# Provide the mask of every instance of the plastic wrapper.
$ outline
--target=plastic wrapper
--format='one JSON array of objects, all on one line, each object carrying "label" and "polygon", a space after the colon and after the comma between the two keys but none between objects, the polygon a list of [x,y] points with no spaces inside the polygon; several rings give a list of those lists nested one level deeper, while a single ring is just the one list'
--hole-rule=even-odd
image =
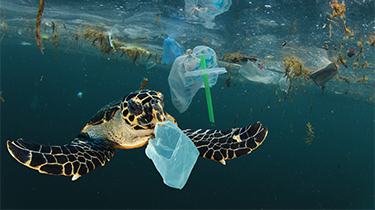
[{"label": "plastic wrapper", "polygon": [[[196,46],[190,55],[179,56],[174,62],[168,78],[168,82],[170,87],[171,93],[172,103],[180,113],[185,112],[188,108],[191,103],[193,98],[197,92],[200,88],[204,88],[204,83],[202,75],[194,76],[184,76],[188,72],[194,71],[201,70],[200,55],[204,55],[206,60],[207,70],[214,68],[217,68],[218,65],[215,51],[207,46]],[[217,83],[218,73],[208,73],[209,83],[210,88]]]},{"label": "plastic wrapper", "polygon": [[323,86],[326,82],[333,78],[338,72],[338,68],[336,64],[332,63],[330,63],[330,64],[323,68],[313,72],[310,76],[315,83],[315,84],[319,86]]},{"label": "plastic wrapper", "polygon": [[284,91],[282,92],[287,92],[288,88],[289,90],[290,83],[287,79],[287,77],[283,76],[281,77],[280,78],[278,84],[279,84],[280,90]]},{"label": "plastic wrapper", "polygon": [[180,189],[184,187],[197,160],[200,153],[190,138],[185,135],[173,122],[168,121],[161,123],[157,123],[155,130],[155,139],[150,139],[145,151],[147,157],[152,160],[156,168],[162,177],[165,184],[170,187]]},{"label": "plastic wrapper", "polygon": [[247,79],[251,81],[261,83],[267,84],[274,83],[272,84],[277,84],[279,78],[279,74],[276,73],[271,71],[265,70],[260,70],[253,62],[249,61],[246,64],[242,65],[239,71],[240,74]]},{"label": "plastic wrapper", "polygon": [[185,11],[192,17],[206,21],[205,22],[205,26],[208,28],[212,28],[216,25],[213,22],[215,16],[219,15],[229,10],[230,6],[231,6],[232,2],[231,0],[185,0]]},{"label": "plastic wrapper", "polygon": [[164,40],[163,44],[163,48],[164,52],[161,62],[166,64],[170,64],[173,63],[178,56],[183,55],[183,49],[177,41],[168,37],[168,38]]}]

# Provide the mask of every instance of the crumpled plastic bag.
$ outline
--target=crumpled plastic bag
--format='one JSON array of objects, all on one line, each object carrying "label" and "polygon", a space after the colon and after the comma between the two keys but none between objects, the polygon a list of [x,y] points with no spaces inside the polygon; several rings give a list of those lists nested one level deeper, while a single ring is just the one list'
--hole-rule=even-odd
[{"label": "crumpled plastic bag", "polygon": [[184,187],[197,160],[200,153],[190,138],[185,135],[173,122],[168,121],[161,123],[157,123],[154,131],[156,139],[150,139],[146,148],[145,152],[148,158],[152,160],[156,168],[162,177],[165,184],[170,187],[180,189]]},{"label": "crumpled plastic bag", "polygon": [[288,88],[289,90],[290,85],[290,81],[287,80],[289,79],[285,76],[281,76],[283,77],[280,77],[279,82],[278,82],[280,90],[284,91],[282,92],[287,92]]},{"label": "crumpled plastic bag", "polygon": [[168,37],[164,40],[163,45],[164,54],[163,54],[161,62],[166,64],[170,64],[174,62],[174,61],[178,56],[183,55],[183,49],[177,41]]},{"label": "crumpled plastic bag", "polygon": [[[191,55],[185,55],[177,57],[174,62],[168,78],[168,82],[170,87],[172,103],[181,114],[186,111],[191,103],[193,98],[197,92],[200,88],[204,88],[203,75],[186,77],[185,73],[192,71],[201,69],[200,55],[204,55],[206,59],[206,63],[207,69],[214,68],[218,67],[215,51],[207,46],[196,46],[192,51]],[[211,87],[217,83],[218,74],[214,73],[208,74],[209,82],[209,86]]]},{"label": "crumpled plastic bag", "polygon": [[321,69],[314,71],[311,75],[310,73],[310,78],[314,81],[316,85],[321,86],[322,86],[328,81],[334,77],[338,72],[338,66],[334,63],[330,63],[330,64]]},{"label": "crumpled plastic bag", "polygon": [[212,29],[215,25],[215,23],[213,23],[215,16],[219,15],[229,10],[230,6],[232,5],[232,1],[230,0],[185,0],[185,11],[192,17],[196,19],[201,19],[205,21],[204,25],[208,28]]},{"label": "crumpled plastic bag", "polygon": [[242,76],[251,81],[261,83],[267,84],[274,83],[272,84],[277,84],[279,77],[279,75],[274,72],[268,70],[262,69],[264,70],[260,70],[253,62],[249,61],[247,61],[247,63],[241,66],[239,72]]}]

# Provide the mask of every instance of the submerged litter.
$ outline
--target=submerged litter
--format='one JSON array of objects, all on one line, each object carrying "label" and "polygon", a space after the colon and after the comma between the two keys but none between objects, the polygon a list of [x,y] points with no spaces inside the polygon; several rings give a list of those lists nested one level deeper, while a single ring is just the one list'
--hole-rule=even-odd
[{"label": "submerged litter", "polygon": [[150,139],[145,151],[147,157],[152,160],[156,168],[162,177],[165,184],[170,187],[180,189],[184,187],[199,156],[199,151],[189,137],[186,136],[173,122],[167,121],[168,122],[157,123],[154,130],[155,134],[155,139]]},{"label": "submerged litter", "polygon": [[319,86],[323,86],[326,82],[333,78],[338,72],[338,67],[335,63],[331,63],[324,68],[314,71],[310,76],[315,83],[316,84]]},{"label": "submerged litter", "polygon": [[189,50],[187,52],[188,55],[184,55],[177,58],[174,62],[168,78],[168,82],[170,87],[172,99],[172,103],[180,113],[185,112],[188,108],[193,98],[199,89],[205,87],[203,77],[200,72],[194,72],[202,69],[201,63],[200,56],[204,54],[207,67],[207,70],[212,69],[208,74],[209,86],[211,87],[216,84],[219,72],[223,73],[222,70],[213,69],[218,67],[218,64],[215,51],[207,46],[196,46],[193,51]]},{"label": "submerged litter", "polygon": [[23,42],[20,42],[21,45],[26,46],[31,46],[31,43],[22,41]]},{"label": "submerged litter", "polygon": [[290,85],[290,82],[289,82],[287,77],[285,76],[282,77],[281,76],[278,82],[280,89],[281,90],[284,92],[285,92],[289,89]]},{"label": "submerged litter", "polygon": [[82,99],[83,93],[82,92],[78,92],[77,95],[78,98]]},{"label": "submerged litter", "polygon": [[260,70],[253,62],[249,61],[247,61],[247,63],[241,66],[239,72],[242,76],[251,81],[261,83],[268,84],[272,83],[276,84],[278,80],[279,76],[279,75],[274,72],[266,70]]},{"label": "submerged litter", "polygon": [[[208,78],[208,72],[215,73],[220,73],[221,71],[225,72],[227,71],[223,68],[221,69],[219,68],[207,69],[205,57],[204,55],[200,55],[201,65],[202,70],[192,71],[196,73],[195,74],[191,72],[187,72],[191,75],[195,75],[197,76],[202,75],[203,77],[207,104],[210,122],[214,123],[214,116],[212,102],[211,96],[209,83]],[[197,71],[199,71],[198,75],[197,72]]]},{"label": "submerged litter", "polygon": [[30,108],[34,110],[35,110],[38,103],[39,98],[37,98],[39,97],[35,95],[33,100],[31,104],[30,103]]},{"label": "submerged litter", "polygon": [[177,41],[168,37],[164,40],[163,45],[164,54],[163,54],[161,62],[166,64],[170,64],[173,63],[178,56],[183,55],[183,49]]},{"label": "submerged litter", "polygon": [[189,15],[195,19],[199,20],[200,19],[204,21],[205,21],[204,26],[207,28],[212,28],[216,25],[213,21],[216,16],[221,14],[229,10],[230,6],[232,5],[232,1],[230,0],[185,0],[185,10]]},{"label": "submerged litter", "polygon": [[210,68],[212,69],[197,70],[189,72],[188,71],[185,75],[185,77],[197,76],[205,74],[220,74],[228,72],[224,69],[226,68]]},{"label": "submerged litter", "polygon": [[114,51],[115,49],[115,45],[114,47],[113,40],[114,40],[113,35],[109,34],[107,35],[107,39],[109,47],[113,49]]}]

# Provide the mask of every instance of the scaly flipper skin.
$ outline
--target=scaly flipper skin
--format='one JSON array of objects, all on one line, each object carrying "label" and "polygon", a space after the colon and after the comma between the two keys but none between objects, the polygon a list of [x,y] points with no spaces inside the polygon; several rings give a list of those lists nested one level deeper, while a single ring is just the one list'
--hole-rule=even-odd
[{"label": "scaly flipper skin", "polygon": [[203,129],[194,130],[188,129],[183,131],[194,143],[200,152],[200,156],[220,162],[225,165],[226,164],[225,160],[228,160],[246,155],[248,154],[262,144],[266,137],[268,133],[267,127],[265,129],[259,121],[253,125],[242,128],[237,128],[230,130],[201,130]]},{"label": "scaly flipper skin", "polygon": [[47,146],[38,144],[21,138],[15,141],[7,141],[8,150],[15,159],[22,164],[30,168],[37,170],[41,173],[57,175],[73,176],[72,181],[100,166],[104,166],[113,156],[115,152],[115,149],[112,143],[104,140],[99,141],[99,140],[87,138],[82,138],[85,136],[83,132],[80,137],[75,138],[71,143],[63,146]]}]

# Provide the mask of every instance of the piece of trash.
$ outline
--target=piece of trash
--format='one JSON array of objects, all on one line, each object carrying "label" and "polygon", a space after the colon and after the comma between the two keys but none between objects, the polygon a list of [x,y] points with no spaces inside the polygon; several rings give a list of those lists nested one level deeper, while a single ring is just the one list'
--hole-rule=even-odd
[{"label": "piece of trash", "polygon": [[205,21],[204,26],[211,29],[216,25],[213,21],[216,16],[221,14],[229,10],[230,6],[232,5],[232,1],[230,0],[185,0],[185,11],[194,19],[198,19]]},{"label": "piece of trash", "polygon": [[82,92],[78,92],[77,95],[80,99],[82,99],[83,93]]},{"label": "piece of trash", "polygon": [[33,100],[31,104],[30,105],[30,109],[31,107],[34,111],[35,110],[38,103],[38,96],[35,95]]},{"label": "piece of trash", "polygon": [[26,42],[22,41],[20,44],[24,46],[31,46],[31,43]]},{"label": "piece of trash", "polygon": [[197,70],[185,73],[185,77],[196,76],[202,75],[205,74],[218,74],[227,73],[226,69],[224,68],[210,68],[212,69]]},{"label": "piece of trash", "polygon": [[170,64],[173,63],[178,56],[183,55],[183,49],[177,41],[168,37],[168,38],[165,39],[163,43],[164,54],[163,54],[161,62],[166,64]]},{"label": "piece of trash", "polygon": [[107,34],[107,39],[109,47],[113,49],[114,51],[115,49],[113,42],[113,35],[109,34],[108,36]]},{"label": "piece of trash", "polygon": [[[187,50],[187,55],[183,55],[178,57],[174,62],[168,78],[168,82],[170,87],[172,103],[180,113],[185,112],[188,108],[193,98],[197,92],[201,88],[205,88],[203,76],[195,71],[199,70],[200,71],[202,67],[201,64],[200,56],[204,54],[206,63],[207,69],[213,69],[218,67],[218,64],[215,51],[207,46],[196,46],[193,51]],[[219,71],[217,72],[208,74],[209,86],[211,87],[216,84],[218,76]],[[191,75],[195,76],[186,76],[186,74]]]},{"label": "piece of trash", "polygon": [[288,82],[288,78],[286,76],[282,76],[282,78],[281,76],[278,82],[280,89],[281,90],[284,92],[288,92],[286,91],[288,90],[290,86],[290,82]]},{"label": "piece of trash", "polygon": [[154,130],[155,134],[155,139],[150,139],[146,148],[145,151],[147,157],[152,160],[156,168],[163,179],[163,182],[168,186],[173,188],[182,189],[185,185],[196,162],[200,153],[190,138],[183,133],[180,128],[176,126],[173,122],[167,121],[161,123],[157,123]]},{"label": "piece of trash", "polygon": [[146,64],[146,69],[148,69],[153,68],[156,64],[157,63],[148,61]]},{"label": "piece of trash", "polygon": [[338,72],[338,66],[334,63],[330,63],[330,64],[323,68],[315,71],[311,74],[310,75],[310,76],[315,83],[315,84],[319,86],[323,86],[326,82],[333,78]]},{"label": "piece of trash", "polygon": [[[213,109],[211,96],[209,83],[208,78],[208,72],[204,72],[207,71],[209,71],[206,66],[205,56],[203,55],[200,56],[201,62],[201,66],[202,70],[196,70],[199,71],[203,76],[205,89],[207,104],[209,116],[210,122],[214,123],[215,122],[214,119]],[[211,72],[220,72],[216,69],[220,69],[218,68],[214,68],[214,71],[211,70]],[[223,67],[225,73],[226,72],[224,68]],[[187,72],[190,73],[191,75],[191,72]],[[186,74],[185,75],[186,77]]]},{"label": "piece of trash", "polygon": [[247,63],[241,66],[239,72],[242,76],[251,81],[261,83],[268,84],[272,83],[276,84],[278,80],[278,74],[275,73],[271,71],[265,70],[266,69],[261,70],[258,68],[256,64],[251,61],[247,61]]},{"label": "piece of trash", "polygon": [[353,48],[352,48],[348,50],[348,55],[347,53],[348,57],[351,57],[355,55],[356,54],[356,50]]}]

